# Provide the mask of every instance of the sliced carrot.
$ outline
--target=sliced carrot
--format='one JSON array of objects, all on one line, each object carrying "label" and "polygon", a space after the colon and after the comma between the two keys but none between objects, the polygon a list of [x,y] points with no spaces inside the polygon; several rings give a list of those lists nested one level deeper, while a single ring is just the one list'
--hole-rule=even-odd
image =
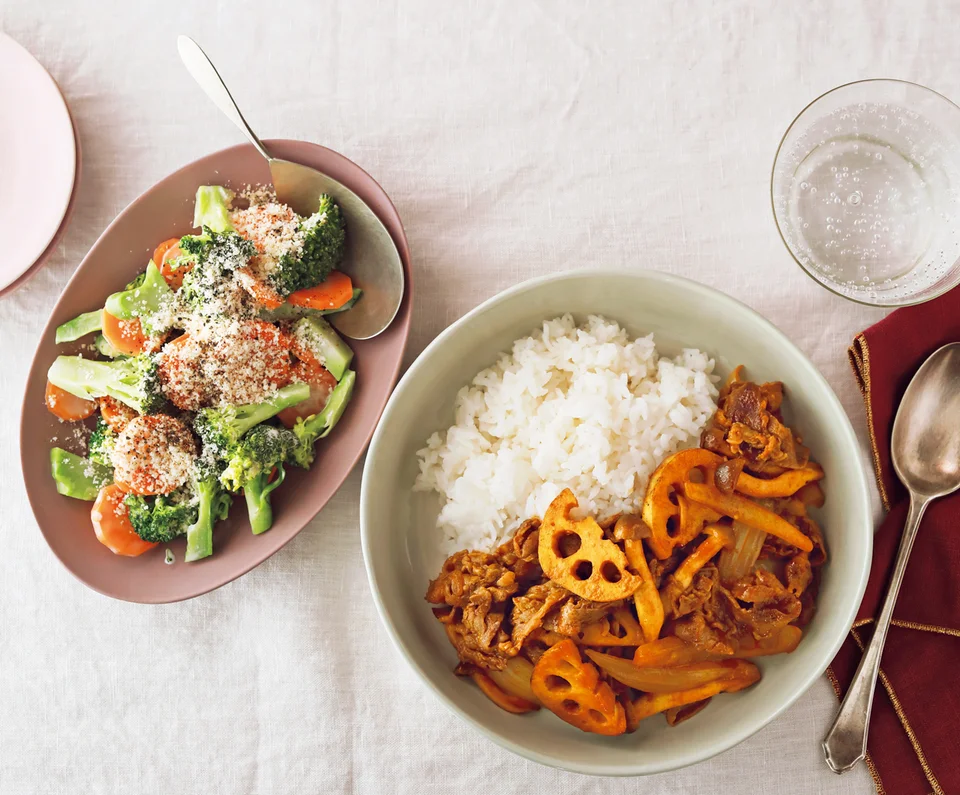
[{"label": "sliced carrot", "polygon": [[137,556],[155,547],[156,543],[146,542],[137,535],[129,519],[127,508],[124,503],[125,493],[113,483],[101,489],[91,511],[91,519],[98,540],[115,554],[126,556]]},{"label": "sliced carrot", "polygon": [[123,320],[103,310],[102,332],[107,341],[120,353],[128,355],[137,355],[143,352],[146,348],[148,340],[144,333],[139,318],[134,318]]},{"label": "sliced carrot", "polygon": [[128,422],[133,418],[137,416],[137,412],[125,404],[114,398],[106,396],[97,400],[103,420],[111,429],[118,433],[122,431]]},{"label": "sliced carrot", "polygon": [[191,261],[185,261],[178,263],[174,262],[182,253],[179,247],[174,247],[167,252],[160,266],[161,273],[170,288],[174,291],[179,290],[183,283],[185,276],[193,269],[194,263]]},{"label": "sliced carrot", "polygon": [[307,383],[310,387],[310,395],[305,401],[285,409],[276,416],[287,428],[293,428],[299,418],[305,419],[319,413],[326,405],[332,392],[337,385],[336,379],[311,353],[301,346],[295,344],[294,351],[299,358],[293,367],[295,380]]},{"label": "sliced carrot", "polygon": [[242,277],[242,283],[245,288],[253,297],[257,302],[269,310],[278,309],[283,303],[283,298],[271,287],[265,282],[257,277],[248,266],[239,271]]},{"label": "sliced carrot", "polygon": [[165,240],[157,246],[152,258],[153,262],[159,267],[164,261],[169,251],[174,248],[179,248],[180,238],[174,237]]},{"label": "sliced carrot", "polygon": [[48,381],[45,390],[45,402],[49,411],[60,419],[66,421],[75,421],[82,420],[92,415],[96,409],[97,405],[96,401],[79,397],[62,389]]},{"label": "sliced carrot", "polygon": [[187,262],[174,266],[173,261],[182,255],[179,245],[180,238],[171,238],[162,242],[156,249],[151,259],[160,270],[169,287],[175,291],[181,287],[185,276],[193,267],[193,262]]},{"label": "sliced carrot", "polygon": [[294,292],[288,296],[288,302],[295,306],[322,310],[337,309],[343,306],[353,297],[353,283],[347,274],[335,270],[330,272],[325,281],[316,286]]}]

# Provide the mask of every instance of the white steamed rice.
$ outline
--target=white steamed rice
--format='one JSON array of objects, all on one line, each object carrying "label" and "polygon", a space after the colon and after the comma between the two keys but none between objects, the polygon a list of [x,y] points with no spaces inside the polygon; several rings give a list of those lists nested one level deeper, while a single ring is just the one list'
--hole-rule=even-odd
[{"label": "white steamed rice", "polygon": [[666,454],[697,444],[697,437],[717,407],[713,360],[697,349],[685,349],[676,358],[659,357],[652,334],[633,341],[617,323],[594,315],[579,327],[570,314],[545,322],[537,333],[516,341],[494,366],[481,372],[457,394],[454,426],[432,436],[418,453],[420,472],[414,489],[439,492],[444,502],[436,523],[442,532],[444,554],[464,548],[490,550],[503,541],[523,519],[541,514],[560,491],[570,487],[585,512],[602,517],[639,508],[649,477]]}]

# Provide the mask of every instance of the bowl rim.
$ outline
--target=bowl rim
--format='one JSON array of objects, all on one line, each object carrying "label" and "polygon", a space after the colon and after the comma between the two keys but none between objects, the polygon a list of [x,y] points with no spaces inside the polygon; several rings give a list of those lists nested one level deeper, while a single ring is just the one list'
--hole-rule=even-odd
[{"label": "bowl rim", "polygon": [[[154,182],[129,201],[110,221],[91,244],[62,289],[56,301],[49,311],[44,327],[39,333],[21,398],[18,428],[18,450],[22,481],[32,513],[36,514],[33,494],[23,475],[26,468],[26,450],[24,442],[27,436],[26,413],[29,384],[36,363],[37,349],[46,335],[54,330],[53,320],[92,252],[133,207],[145,199],[162,185],[203,161],[223,156],[236,150],[253,147],[248,143],[239,143],[211,151],[185,163]],[[244,576],[265,562],[293,540],[319,514],[342,487],[365,453],[386,408],[386,403],[365,433],[366,440],[355,452],[348,468],[331,495],[290,537],[272,549],[263,557],[243,566],[227,577],[218,577],[205,584],[186,590],[173,599],[135,598],[112,592],[89,581],[77,572],[69,559],[64,557],[49,541],[46,529],[37,521],[37,526],[49,549],[64,568],[80,583],[101,595],[121,601],[139,604],[170,604],[195,598],[216,590]],[[404,292],[400,307],[388,329],[399,323],[402,338],[401,349],[389,375],[390,398],[399,378],[408,345],[413,314],[413,276],[408,241],[402,218],[391,197],[378,181],[362,167],[346,155],[315,142],[285,138],[264,139],[264,144],[282,147],[291,146],[322,150],[354,168],[377,188],[398,219],[400,239],[395,241],[404,266]],[[404,304],[410,307],[403,313]]]},{"label": "bowl rim", "polygon": [[568,762],[524,747],[500,735],[469,714],[455,701],[442,692],[417,663],[392,618],[375,576],[372,555],[371,523],[366,519],[373,502],[374,484],[370,481],[373,460],[401,396],[408,384],[418,380],[433,352],[440,348],[466,324],[506,300],[557,281],[605,278],[625,278],[658,282],[698,293],[703,297],[726,304],[732,310],[748,314],[772,336],[795,351],[809,376],[826,396],[832,412],[842,418],[837,428],[842,444],[852,455],[857,488],[848,501],[858,507],[863,519],[861,531],[866,553],[856,577],[855,595],[846,608],[840,626],[852,626],[864,594],[871,567],[873,547],[873,529],[868,482],[858,450],[859,443],[848,416],[830,385],[812,362],[783,332],[758,312],[737,299],[711,287],[684,277],[649,269],[574,269],[532,278],[494,294],[450,325],[426,346],[396,385],[369,445],[361,482],[360,511],[360,535],[363,558],[371,593],[379,615],[394,645],[420,679],[446,707],[479,732],[503,748],[529,760],[564,771],[600,776],[623,777],[649,775],[671,771],[704,761],[730,749],[759,731],[790,708],[828,668],[847,636],[847,630],[833,640],[821,663],[807,671],[794,690],[772,714],[760,723],[734,732],[705,752],[690,752],[675,757],[665,764],[601,765]]},{"label": "bowl rim", "polygon": [[796,115],[785,130],[777,146],[771,166],[770,187],[769,191],[771,209],[778,235],[794,262],[800,267],[801,271],[818,285],[836,296],[864,306],[887,308],[897,308],[922,304],[935,299],[956,287],[960,279],[927,297],[895,302],[868,301],[848,295],[837,290],[828,283],[817,278],[806,265],[800,261],[787,241],[780,223],[776,207],[775,190],[776,168],[783,147],[791,131],[803,115],[811,108],[829,95],[854,86],[871,83],[888,83],[905,85],[925,91],[944,101],[955,110],[960,111],[960,106],[940,92],[917,82],[898,78],[875,77],[850,81],[836,86],[820,94],[806,104]]}]

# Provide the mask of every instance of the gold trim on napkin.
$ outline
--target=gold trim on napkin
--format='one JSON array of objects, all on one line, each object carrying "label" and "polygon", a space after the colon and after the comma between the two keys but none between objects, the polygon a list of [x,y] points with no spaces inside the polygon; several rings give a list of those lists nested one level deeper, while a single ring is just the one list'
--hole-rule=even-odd
[{"label": "gold trim on napkin", "polygon": [[848,350],[848,357],[864,401],[872,455],[873,457],[875,478],[883,506],[886,511],[890,510],[890,501],[883,482],[881,465],[875,433],[870,395],[871,383],[869,345],[863,333],[859,333]]}]

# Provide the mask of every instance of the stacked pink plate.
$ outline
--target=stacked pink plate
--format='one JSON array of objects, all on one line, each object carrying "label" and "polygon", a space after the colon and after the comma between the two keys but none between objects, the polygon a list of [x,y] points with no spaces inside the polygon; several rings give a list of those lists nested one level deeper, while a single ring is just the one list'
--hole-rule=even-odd
[{"label": "stacked pink plate", "polygon": [[0,260],[0,297],[13,291],[40,269],[57,245],[66,227],[74,205],[79,178],[79,145],[68,108],[55,81],[30,53],[8,36],[0,32],[0,74],[12,79],[0,80],[0,160],[0,173],[3,183],[0,193],[0,239],[4,239],[4,255]]}]

